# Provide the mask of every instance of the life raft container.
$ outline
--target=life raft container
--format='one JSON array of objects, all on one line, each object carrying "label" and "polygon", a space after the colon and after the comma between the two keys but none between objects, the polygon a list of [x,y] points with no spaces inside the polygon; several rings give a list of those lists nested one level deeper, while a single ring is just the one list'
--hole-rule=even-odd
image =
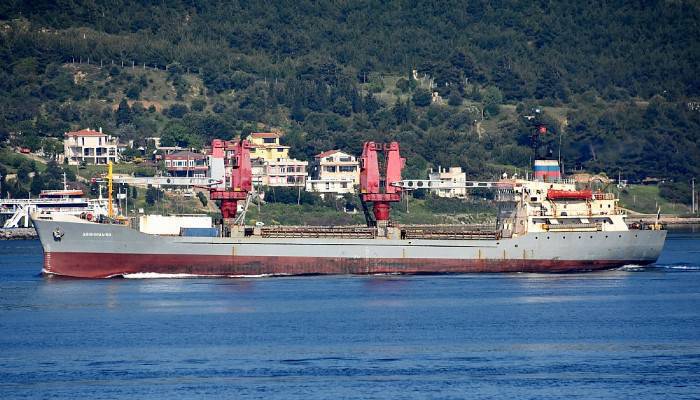
[{"label": "life raft container", "polygon": [[592,190],[572,190],[574,191],[560,190],[548,189],[547,194],[547,200],[583,200],[592,199]]}]

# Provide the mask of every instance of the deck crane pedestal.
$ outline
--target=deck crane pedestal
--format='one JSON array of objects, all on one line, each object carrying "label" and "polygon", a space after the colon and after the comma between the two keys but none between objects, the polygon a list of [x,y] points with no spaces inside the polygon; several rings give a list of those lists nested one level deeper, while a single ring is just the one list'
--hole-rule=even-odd
[{"label": "deck crane pedestal", "polygon": [[[401,172],[405,164],[405,158],[401,158],[398,141],[387,144],[379,144],[371,141],[364,143],[362,155],[360,161],[360,196],[368,226],[387,227],[390,217],[390,202],[400,202],[402,189],[393,184],[401,180]],[[379,155],[380,151],[384,153],[385,175],[381,176]],[[372,203],[373,219],[367,209],[367,203]]]}]

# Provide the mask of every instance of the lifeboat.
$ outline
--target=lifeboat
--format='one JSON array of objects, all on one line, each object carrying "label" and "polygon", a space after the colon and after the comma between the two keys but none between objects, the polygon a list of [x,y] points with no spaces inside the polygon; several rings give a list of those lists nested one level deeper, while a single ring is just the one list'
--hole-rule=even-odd
[{"label": "lifeboat", "polygon": [[592,190],[574,190],[570,191],[566,190],[559,190],[549,189],[547,192],[547,200],[583,200],[592,199]]}]

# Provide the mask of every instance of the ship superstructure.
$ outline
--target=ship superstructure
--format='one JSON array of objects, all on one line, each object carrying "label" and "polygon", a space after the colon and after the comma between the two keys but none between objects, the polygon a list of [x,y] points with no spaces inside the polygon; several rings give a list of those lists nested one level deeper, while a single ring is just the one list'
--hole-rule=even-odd
[{"label": "ship superstructure", "polygon": [[214,143],[212,168],[221,175],[212,177],[211,198],[222,202],[223,223],[215,226],[200,225],[204,219],[169,217],[170,228],[157,235],[142,218],[141,224],[97,223],[69,215],[34,214],[34,222],[44,248],[46,273],[82,277],[101,278],[148,272],[154,273],[229,276],[324,274],[513,272],[559,272],[604,269],[630,264],[648,264],[657,260],[667,233],[657,224],[630,229],[613,194],[582,189],[551,171],[535,180],[514,178],[488,182],[475,181],[459,182],[467,189],[488,188],[496,191],[496,199],[502,207],[494,226],[414,226],[397,224],[390,219],[390,203],[399,201],[405,191],[445,186],[451,182],[400,179],[404,161],[400,156],[398,143],[384,144],[366,143],[361,160],[361,196],[368,226],[283,227],[279,226],[245,226],[238,210],[239,201],[246,207],[253,192],[250,182],[250,161],[246,143],[238,142],[233,154],[224,154],[224,143]]}]

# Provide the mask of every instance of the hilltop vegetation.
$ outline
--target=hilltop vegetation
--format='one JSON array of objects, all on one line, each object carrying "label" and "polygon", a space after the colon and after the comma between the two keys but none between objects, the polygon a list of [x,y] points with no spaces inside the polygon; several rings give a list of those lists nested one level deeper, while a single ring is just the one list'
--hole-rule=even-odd
[{"label": "hilltop vegetation", "polygon": [[[408,177],[423,177],[430,166],[462,165],[471,176],[492,177],[503,172],[503,166],[527,167],[532,156],[528,139],[532,129],[525,117],[539,107],[549,128],[544,145],[561,150],[566,167],[608,172],[634,181],[651,175],[685,184],[700,172],[700,76],[700,8],[691,1],[623,2],[409,2],[405,1],[315,2],[308,1],[270,2],[169,1],[113,2],[39,2],[5,1],[0,6],[0,141],[12,135],[16,144],[36,149],[52,147],[47,138],[59,138],[69,129],[98,126],[122,138],[139,141],[148,136],[161,136],[166,143],[198,147],[217,136],[226,139],[258,129],[282,129],[295,157],[306,159],[321,151],[339,147],[358,154],[363,140],[399,140],[408,159]],[[431,104],[431,91],[438,91],[444,103]],[[423,80],[411,79],[414,68]]]}]

